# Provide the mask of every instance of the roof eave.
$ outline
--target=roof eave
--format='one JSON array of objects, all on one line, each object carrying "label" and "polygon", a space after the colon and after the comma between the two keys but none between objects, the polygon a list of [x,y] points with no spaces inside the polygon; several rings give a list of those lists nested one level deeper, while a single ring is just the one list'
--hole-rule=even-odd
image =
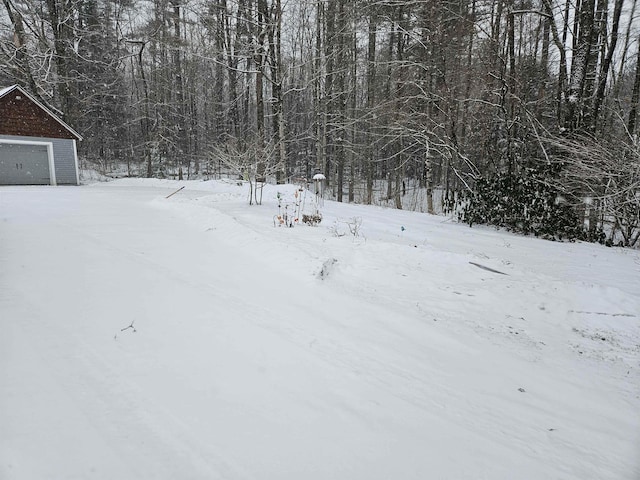
[{"label": "roof eave", "polygon": [[56,121],[70,133],[75,136],[77,141],[82,141],[83,137],[76,131],[61,119],[47,107],[27,91],[19,85],[16,84],[11,86],[4,89],[0,90],[0,98],[8,94],[17,89],[23,94],[25,95],[33,102],[41,108],[50,116]]}]

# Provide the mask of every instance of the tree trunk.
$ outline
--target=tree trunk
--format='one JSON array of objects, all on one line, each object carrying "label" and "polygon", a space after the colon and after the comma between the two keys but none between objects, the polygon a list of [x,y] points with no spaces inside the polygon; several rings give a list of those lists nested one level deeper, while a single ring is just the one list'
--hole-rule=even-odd
[{"label": "tree trunk", "polygon": [[599,82],[595,97],[595,103],[593,109],[593,113],[594,131],[597,126],[599,113],[604,99],[605,90],[615,50],[617,45],[619,24],[622,8],[623,0],[616,0],[614,10],[612,29],[610,37],[610,41],[605,59],[601,67]]},{"label": "tree trunk", "polygon": [[[560,61],[558,79],[558,84],[556,94],[556,115],[558,126],[562,126],[565,118],[565,98],[567,90],[568,67],[567,66],[566,46],[567,24],[568,13],[565,11],[565,23],[563,29],[563,35],[561,40],[555,21],[553,7],[552,9],[551,0],[543,0],[544,9],[546,15],[549,20],[551,29],[552,37],[555,45],[558,50],[560,57]],[[567,9],[571,0],[567,0]]]},{"label": "tree trunk", "polygon": [[592,61],[592,52],[594,29],[595,5],[595,0],[582,0],[579,13],[576,17],[574,29],[578,34],[576,38],[576,45],[573,55],[570,80],[568,86],[568,94],[566,100],[566,114],[564,120],[564,126],[567,130],[572,131],[580,129],[584,126],[585,104],[585,88],[589,66]]},{"label": "tree trunk", "polygon": [[[632,94],[631,103],[631,107],[629,112],[629,116],[627,125],[627,129],[630,135],[633,137],[636,135],[636,128],[637,112],[640,100],[640,49],[638,49],[636,66],[635,77]],[[640,36],[638,40],[640,43]]]},{"label": "tree trunk", "polygon": [[536,105],[536,117],[539,122],[542,121],[542,117],[545,110],[545,105],[543,105],[546,95],[546,91],[549,80],[549,54],[551,23],[551,19],[547,17],[542,18],[543,25],[542,44],[540,65],[541,73],[538,79],[539,83],[538,88],[538,93]]},{"label": "tree trunk", "polygon": [[324,22],[324,8],[322,2],[317,2],[316,9],[316,18],[314,62],[314,102],[315,144],[315,151],[316,159],[315,168],[317,172],[321,172],[325,171],[326,157],[325,159],[326,145],[326,110],[325,105],[322,79],[324,76],[322,65],[323,41],[322,36],[322,26]]},{"label": "tree trunk", "polygon": [[[270,68],[271,76],[272,104],[274,121],[272,126],[273,132],[273,137],[277,146],[276,184],[281,184],[285,182],[286,172],[286,140],[284,110],[284,101],[282,87],[282,72],[281,41],[282,13],[281,0],[275,0],[274,8],[270,9],[273,13],[273,19],[269,10],[265,10],[262,15],[265,20],[269,45]],[[266,9],[266,2],[258,2]]]},{"label": "tree trunk", "polygon": [[[376,60],[376,47],[377,35],[378,15],[377,6],[369,5],[370,10],[368,20],[368,36],[367,59],[367,87],[366,112],[368,116],[372,116],[375,106]],[[372,205],[373,196],[375,144],[373,130],[373,121],[371,120],[368,127],[367,144],[366,149],[367,153],[364,162],[366,181],[366,185],[365,204]]]},{"label": "tree trunk", "polygon": [[265,118],[264,95],[263,90],[264,86],[265,50],[266,24],[267,20],[264,16],[265,11],[267,11],[266,0],[257,0],[257,5],[256,46],[256,50],[254,54],[254,62],[256,67],[255,82],[256,114],[256,124],[259,149],[263,148],[265,140]]},{"label": "tree trunk", "polygon": [[62,0],[46,0],[46,4],[53,36],[53,50],[57,76],[56,87],[59,96],[61,109],[64,117],[67,122],[74,124],[77,116],[75,109],[74,94],[72,83],[75,79],[72,73],[72,61],[73,27],[74,29],[73,20],[75,15],[70,2]]},{"label": "tree trunk", "polygon": [[425,149],[425,178],[426,186],[427,208],[427,213],[432,214],[434,213],[433,196],[433,185],[432,164],[430,156],[430,150],[428,142]]},{"label": "tree trunk", "polygon": [[27,48],[25,31],[22,16],[17,10],[13,8],[10,0],[3,0],[8,16],[14,30],[13,35],[15,51],[15,60],[18,79],[24,79],[24,83],[28,85],[32,94],[39,98],[39,93],[29,63]]}]

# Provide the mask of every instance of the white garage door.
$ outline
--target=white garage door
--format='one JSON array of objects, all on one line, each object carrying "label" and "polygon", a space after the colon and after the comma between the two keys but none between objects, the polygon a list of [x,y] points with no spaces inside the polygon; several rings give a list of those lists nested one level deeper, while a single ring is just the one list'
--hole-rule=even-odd
[{"label": "white garage door", "polygon": [[0,143],[0,185],[47,185],[52,183],[50,172],[48,151],[47,150],[47,145],[40,145],[5,143]]}]

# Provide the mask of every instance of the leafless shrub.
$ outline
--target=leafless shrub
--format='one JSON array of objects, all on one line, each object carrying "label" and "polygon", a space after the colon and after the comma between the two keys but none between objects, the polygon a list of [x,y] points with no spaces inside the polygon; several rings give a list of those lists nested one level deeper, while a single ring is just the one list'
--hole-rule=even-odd
[{"label": "leafless shrub", "polygon": [[551,164],[557,164],[559,173],[557,178],[550,180],[564,195],[563,200],[573,203],[576,208],[584,211],[590,231],[598,228],[607,234],[607,243],[634,247],[640,238],[640,146],[637,139],[616,139],[612,141],[597,139],[584,135],[575,135],[570,137],[552,136],[545,138],[541,142],[545,149],[546,160]]},{"label": "leafless shrub", "polygon": [[353,217],[346,220],[336,220],[332,226],[329,229],[335,237],[340,237],[345,236],[347,232],[351,234],[354,238],[358,238],[360,235],[360,231],[362,224],[362,217]]}]

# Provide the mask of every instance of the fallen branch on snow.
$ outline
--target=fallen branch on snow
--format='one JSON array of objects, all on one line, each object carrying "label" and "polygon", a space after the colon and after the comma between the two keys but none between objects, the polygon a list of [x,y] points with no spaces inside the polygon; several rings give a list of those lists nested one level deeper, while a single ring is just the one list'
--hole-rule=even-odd
[{"label": "fallen branch on snow", "polygon": [[509,275],[505,273],[486,266],[473,262],[469,262],[470,264],[485,270],[495,273],[503,275]]},{"label": "fallen branch on snow", "polygon": [[130,329],[132,329],[134,333],[137,331],[134,326],[134,321],[136,320],[133,320],[130,325],[126,327],[121,329],[121,332]]}]

